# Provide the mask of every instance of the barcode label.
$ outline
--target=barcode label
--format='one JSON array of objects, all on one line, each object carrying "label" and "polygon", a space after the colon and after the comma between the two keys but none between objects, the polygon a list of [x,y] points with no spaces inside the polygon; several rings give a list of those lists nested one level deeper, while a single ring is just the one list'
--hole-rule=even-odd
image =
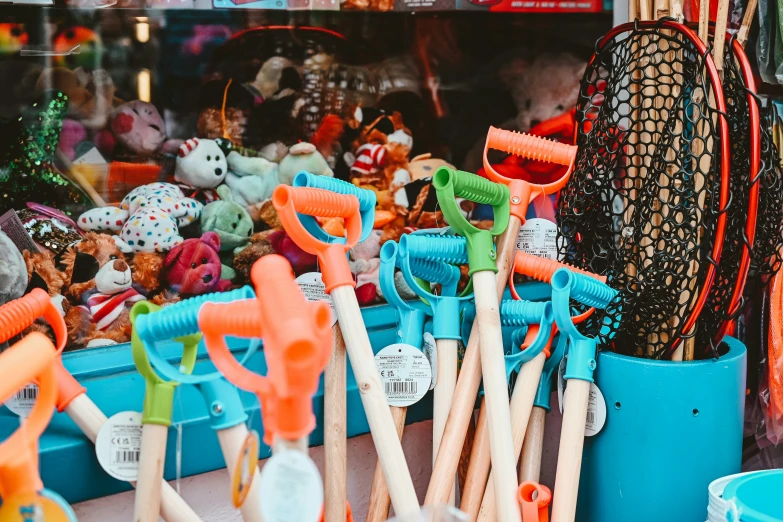
[{"label": "barcode label", "polygon": [[140,455],[140,451],[115,451],[113,463],[116,464],[135,463],[139,462]]},{"label": "barcode label", "polygon": [[418,391],[417,382],[385,382],[385,392],[387,395],[394,394],[416,394]]},{"label": "barcode label", "polygon": [[15,398],[17,400],[36,400],[38,396],[38,390],[37,386],[35,387],[28,387],[21,389],[16,393]]},{"label": "barcode label", "polygon": [[588,411],[587,414],[587,421],[589,424],[593,424],[595,421],[595,413],[591,411]]}]

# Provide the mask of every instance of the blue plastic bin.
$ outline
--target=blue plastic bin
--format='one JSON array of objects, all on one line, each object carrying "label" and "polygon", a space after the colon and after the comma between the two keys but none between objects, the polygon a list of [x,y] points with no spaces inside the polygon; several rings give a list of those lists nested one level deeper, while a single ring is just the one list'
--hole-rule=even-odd
[{"label": "blue plastic bin", "polygon": [[783,491],[783,470],[776,470],[756,473],[735,479],[726,486],[723,496],[728,506],[726,517],[727,522],[778,522],[783,520],[783,501],[780,496]]}]

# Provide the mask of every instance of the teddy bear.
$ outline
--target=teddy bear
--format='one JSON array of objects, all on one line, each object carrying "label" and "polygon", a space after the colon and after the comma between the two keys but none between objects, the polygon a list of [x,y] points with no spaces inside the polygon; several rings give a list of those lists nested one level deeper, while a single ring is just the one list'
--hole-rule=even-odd
[{"label": "teddy bear", "polygon": [[247,208],[269,199],[275,187],[279,184],[278,164],[261,157],[250,157],[242,155],[235,151],[231,151],[227,156],[228,172],[224,182],[231,190],[235,202]]},{"label": "teddy bear", "polygon": [[[8,236],[0,229],[0,306],[18,298],[23,296],[28,283],[25,261],[22,254]],[[0,342],[0,352],[7,348],[7,343]]]},{"label": "teddy bear", "polygon": [[206,232],[199,238],[193,238],[186,240],[169,251],[164,260],[164,278],[169,287],[183,296],[192,296],[227,290],[231,285],[231,281],[221,278],[221,264],[219,256],[220,246],[220,238],[216,232]]},{"label": "teddy bear", "polygon": [[193,138],[184,142],[178,149],[174,178],[188,197],[207,203],[219,199],[214,189],[223,183],[228,173],[228,165],[226,156],[232,149],[231,141],[223,138],[218,138],[214,140]]},{"label": "teddy bear", "polygon": [[[143,158],[151,158],[159,153],[174,154],[182,144],[182,140],[168,139],[165,130],[165,122],[157,109],[153,104],[139,100],[135,100],[121,105],[114,110],[111,115],[110,128],[113,136],[122,147],[135,156]],[[101,150],[105,153],[111,153],[111,150]]]},{"label": "teddy bear", "polygon": [[165,252],[184,240],[179,232],[179,227],[184,227],[200,218],[203,206],[200,202],[190,198],[186,198],[178,186],[168,183],[153,183],[138,187],[126,195],[119,207],[103,207],[90,210],[81,215],[77,221],[79,228],[86,231],[110,231],[120,234],[115,240],[127,252]]},{"label": "teddy bear", "polygon": [[289,261],[295,274],[300,275],[317,269],[317,257],[299,248],[288,235],[285,231],[271,229],[254,234],[250,239],[250,244],[234,257],[233,266],[236,271],[238,283],[246,283],[250,281],[250,272],[253,265],[260,258],[270,254],[278,254],[283,256]]},{"label": "teddy bear", "polygon": [[244,206],[234,201],[231,189],[224,184],[217,188],[220,199],[206,205],[202,211],[201,220],[201,232],[215,232],[220,238],[220,254],[223,265],[222,278],[232,280],[236,276],[231,266],[234,255],[240,252],[248,245],[250,237],[253,233],[254,227],[253,221]]},{"label": "teddy bear", "polygon": [[356,286],[355,291],[358,303],[362,306],[367,305],[377,301],[381,294],[379,281],[380,255],[382,231],[378,230],[373,230],[366,240],[355,246],[349,253],[349,266],[352,272],[356,277]]},{"label": "teddy bear", "polygon": [[144,300],[145,296],[135,289],[131,267],[112,236],[89,232],[82,240],[68,249],[62,257],[60,264],[64,273],[67,287],[64,294],[70,303],[65,305],[65,320],[68,328],[70,344],[74,347],[94,346],[127,342],[130,340],[131,326],[129,319],[129,310],[133,303]]},{"label": "teddy bear", "polygon": [[70,102],[68,114],[69,118],[81,124],[86,129],[92,132],[97,132],[105,128],[115,107],[123,102],[115,97],[116,88],[108,71],[101,69],[90,71],[80,68],[73,70],[62,67],[53,67],[44,70],[38,78],[35,87],[36,92],[41,94],[48,90],[54,90],[62,92],[68,96]]},{"label": "teddy bear", "polygon": [[315,174],[330,177],[334,176],[333,172],[325,158],[320,153],[313,144],[305,142],[294,144],[289,148],[288,153],[280,163],[278,172],[280,184],[291,185],[296,174],[302,171],[306,171]]},{"label": "teddy bear", "polygon": [[[431,184],[432,177],[438,168],[445,167],[452,169],[456,168],[444,160],[437,158],[433,158],[431,154],[427,153],[414,157],[408,164],[408,168],[412,181],[394,192],[394,203],[405,210],[405,227],[409,230],[436,228],[443,226],[445,222],[442,213],[439,209],[435,191]],[[460,206],[467,203],[458,197]]]}]

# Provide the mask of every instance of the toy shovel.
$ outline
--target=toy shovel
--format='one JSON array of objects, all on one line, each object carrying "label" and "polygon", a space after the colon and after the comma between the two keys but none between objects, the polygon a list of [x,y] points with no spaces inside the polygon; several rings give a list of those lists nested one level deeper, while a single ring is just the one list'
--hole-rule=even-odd
[{"label": "toy shovel", "polygon": [[[251,276],[257,290],[257,299],[223,304],[211,303],[204,306],[199,315],[199,324],[204,333],[205,344],[213,362],[228,380],[240,388],[255,393],[260,399],[265,433],[265,442],[272,447],[274,455],[286,450],[293,450],[307,454],[309,433],[316,427],[311,400],[317,391],[320,375],[326,366],[331,354],[331,308],[324,302],[308,303],[296,284],[289,264],[282,256],[271,255],[260,259],[252,268]],[[268,371],[266,376],[257,375],[244,367],[230,352],[224,337],[262,338]],[[317,522],[322,507],[319,502],[314,506],[296,505],[289,508],[285,519],[301,522]],[[266,516],[265,522],[275,522],[274,517]],[[320,483],[317,494],[311,493],[313,499],[320,495]],[[258,502],[254,497],[246,502]]]},{"label": "toy shovel", "polygon": [[573,522],[575,517],[590,386],[593,381],[597,343],[596,339],[586,337],[577,330],[570,314],[570,301],[574,300],[591,307],[604,309],[618,293],[605,284],[586,275],[573,272],[568,269],[558,269],[552,277],[552,301],[556,323],[562,335],[567,337],[568,341],[566,356],[567,360],[565,378],[567,382],[563,404],[564,408],[555,484],[552,517],[553,522]]},{"label": "toy shovel", "polygon": [[0,444],[0,496],[3,502],[0,508],[0,520],[7,522],[26,522],[32,520],[44,520],[76,522],[75,515],[65,500],[54,492],[44,489],[39,472],[38,440],[48,425],[53,415],[57,392],[56,362],[58,354],[50,340],[41,333],[33,332],[0,354],[0,401],[8,400],[28,383],[34,381],[38,384],[39,394],[30,414],[16,431]]},{"label": "toy shovel", "polygon": [[[346,393],[347,385],[345,344],[339,324],[334,324],[333,329],[333,346],[332,355],[324,374],[324,470],[325,493],[324,516],[325,522],[345,522],[348,516],[347,495],[347,412]],[[359,213],[361,220],[361,233],[359,241],[365,241],[373,229],[376,197],[374,192],[361,189],[350,183],[336,179],[301,171],[293,178],[293,186],[323,189],[340,194],[355,196],[359,202]],[[306,230],[315,238],[326,243],[344,244],[347,238],[334,236],[325,232],[313,216],[300,214],[299,218]]]},{"label": "toy shovel", "polygon": [[[372,349],[354,291],[355,286],[346,256],[347,251],[356,245],[361,236],[362,222],[359,212],[359,200],[355,197],[312,188],[290,187],[281,185],[276,188],[272,199],[283,227],[296,244],[304,250],[317,256],[322,269],[326,291],[332,297],[348,353],[380,462],[383,468],[395,512],[401,514],[418,512],[418,502],[402,448],[394,427],[394,423],[374,359]],[[327,243],[318,239],[307,231],[298,214],[316,217],[339,217],[344,219],[347,235],[345,244]]]},{"label": "toy shovel", "polygon": [[[489,178],[508,187],[505,197],[509,206],[506,226],[497,240],[497,248],[495,256],[497,275],[496,304],[502,296],[516,246],[520,224],[524,223],[529,204],[536,196],[554,193],[566,183],[572,170],[576,155],[576,147],[562,144],[543,138],[490,128],[484,152],[484,166]],[[460,452],[470,423],[472,408],[481,380],[478,329],[474,329],[463,358],[463,364],[455,391],[452,411],[446,426],[442,443],[449,451],[439,453],[428,488],[425,504],[437,504],[445,502],[449,495],[451,477],[456,473]],[[548,185],[534,185],[525,181],[506,178],[497,173],[487,159],[487,152],[490,148],[531,159],[567,165],[569,169],[559,181]]]},{"label": "toy shovel", "polygon": [[[54,361],[53,365],[56,373],[57,393],[55,404],[58,412],[65,412],[90,441],[95,443],[99,430],[108,419],[92,400],[86,395],[86,390],[63,366],[61,353],[67,342],[67,332],[64,320],[46,292],[41,289],[33,289],[29,294],[0,307],[0,343],[20,333],[38,318],[43,317],[52,327],[56,340],[58,357]],[[197,522],[201,520],[190,507],[166,481],[160,480],[160,487],[162,500],[160,514],[167,522]]]},{"label": "toy shovel", "polygon": [[[247,435],[246,421],[247,417],[237,390],[220,377],[219,372],[203,375],[189,375],[194,369],[200,337],[198,325],[198,310],[205,302],[227,302],[254,297],[251,287],[244,287],[230,292],[209,294],[187,299],[162,309],[151,303],[143,301],[135,304],[131,310],[133,358],[140,373],[146,380],[146,388],[142,418],[141,454],[134,511],[134,522],[157,522],[160,505],[160,489],[153,486],[163,479],[168,429],[171,424],[174,392],[177,385],[184,383],[197,385],[205,400],[212,427],[216,431],[227,466],[231,469]],[[158,343],[173,339],[183,344],[182,358],[178,368],[174,368],[158,351]],[[260,521],[260,517],[251,504],[242,506],[243,517],[250,522]],[[251,344],[245,357],[249,358],[255,349],[255,344]]]}]

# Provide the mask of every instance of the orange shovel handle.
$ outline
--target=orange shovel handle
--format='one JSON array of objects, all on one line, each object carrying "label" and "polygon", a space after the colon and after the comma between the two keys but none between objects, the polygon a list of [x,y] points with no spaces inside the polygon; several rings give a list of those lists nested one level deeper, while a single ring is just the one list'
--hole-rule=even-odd
[{"label": "orange shovel handle", "polygon": [[[518,496],[522,513],[522,522],[548,522],[549,518],[548,513],[548,507],[551,501],[551,491],[546,486],[530,481],[524,481],[519,485]],[[538,495],[534,499],[535,492]]]},{"label": "orange shovel handle", "polygon": [[49,295],[43,289],[37,288],[24,296],[0,306],[0,342],[4,342],[21,333],[40,317],[44,317],[54,331],[58,353],[62,351],[67,341],[67,331],[64,319],[52,302]]}]

